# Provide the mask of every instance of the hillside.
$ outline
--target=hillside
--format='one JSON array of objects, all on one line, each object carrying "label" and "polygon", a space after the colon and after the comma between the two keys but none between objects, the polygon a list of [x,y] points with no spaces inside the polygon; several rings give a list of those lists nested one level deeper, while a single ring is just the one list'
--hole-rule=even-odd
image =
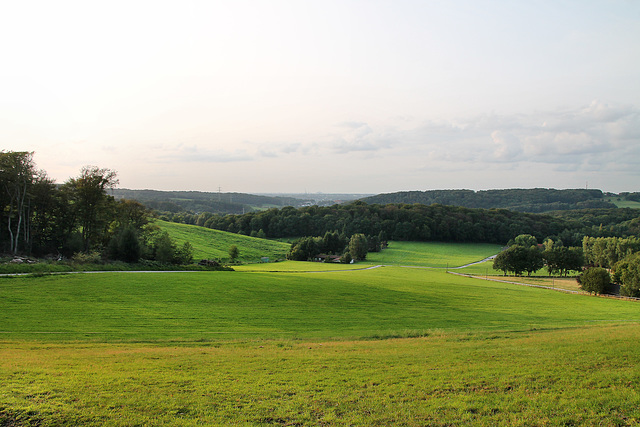
[{"label": "hillside", "polygon": [[524,212],[536,213],[552,211],[593,208],[616,208],[615,204],[605,199],[602,190],[572,189],[562,190],[552,189],[537,188],[533,189],[513,189],[476,191],[470,190],[447,190],[409,191],[381,194],[360,199],[365,202],[372,204],[405,203],[410,204],[417,203],[429,205],[433,203],[471,208],[481,208],[485,209],[500,208]]},{"label": "hillside", "polygon": [[300,206],[311,201],[307,199],[301,199],[285,196],[266,196],[241,193],[222,193],[191,191],[170,191],[148,190],[113,189],[109,192],[117,199],[124,199],[135,200],[154,210],[176,213],[185,211],[196,212],[207,212],[223,214],[238,214],[271,207],[294,206]]},{"label": "hillside", "polygon": [[288,243],[256,238],[190,225],[166,222],[156,219],[155,223],[163,230],[167,231],[173,240],[180,246],[187,241],[194,247],[194,260],[207,259],[218,259],[225,260],[229,257],[228,250],[231,245],[236,245],[239,250],[239,262],[259,262],[262,257],[267,257],[272,261],[284,259],[290,247]]}]

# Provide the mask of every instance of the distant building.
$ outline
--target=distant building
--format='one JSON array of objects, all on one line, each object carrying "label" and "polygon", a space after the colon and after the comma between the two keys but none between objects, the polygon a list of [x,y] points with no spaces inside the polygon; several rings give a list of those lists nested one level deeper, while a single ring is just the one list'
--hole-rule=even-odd
[{"label": "distant building", "polygon": [[[337,255],[318,254],[313,257],[313,261],[318,262],[325,262],[340,263],[341,261],[341,257]],[[329,258],[329,261],[327,261],[327,258]]]}]

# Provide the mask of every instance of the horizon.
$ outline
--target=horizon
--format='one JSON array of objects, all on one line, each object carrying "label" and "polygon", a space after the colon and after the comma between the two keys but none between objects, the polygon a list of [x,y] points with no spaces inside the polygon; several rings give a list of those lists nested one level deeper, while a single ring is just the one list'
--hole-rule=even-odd
[{"label": "horizon", "polygon": [[358,192],[324,192],[322,191],[312,192],[240,192],[234,191],[224,192],[200,190],[161,190],[148,188],[142,189],[137,189],[116,187],[112,190],[141,191],[176,192],[195,192],[211,194],[247,194],[261,196],[291,196],[296,195],[300,196],[305,195],[347,195],[370,196],[408,192],[452,191],[472,191],[476,193],[487,191],[520,190],[531,190],[535,189],[564,191],[562,190],[594,190],[601,191],[604,195],[609,194],[614,194],[618,195],[622,193],[627,193],[626,191],[620,192],[615,192],[597,188],[562,188],[540,187],[533,187],[525,188],[521,187],[503,188],[495,188],[475,190],[468,188],[445,188],[421,190],[402,190],[387,192],[362,193]]},{"label": "horizon", "polygon": [[5,151],[33,151],[36,164],[59,183],[77,175],[85,164],[117,171],[121,186],[133,189],[156,188],[161,191],[211,191],[220,187],[237,192],[339,193],[376,194],[403,191],[408,188],[490,189],[523,188],[604,188],[613,193],[638,191],[640,180],[640,2],[606,0],[526,3],[497,0],[457,0],[441,3],[410,0],[372,2],[363,0],[297,2],[292,0],[217,2],[194,0],[181,4],[118,0],[105,4],[68,0],[53,3],[39,0],[8,3],[3,11],[4,66],[0,70],[0,138]]}]

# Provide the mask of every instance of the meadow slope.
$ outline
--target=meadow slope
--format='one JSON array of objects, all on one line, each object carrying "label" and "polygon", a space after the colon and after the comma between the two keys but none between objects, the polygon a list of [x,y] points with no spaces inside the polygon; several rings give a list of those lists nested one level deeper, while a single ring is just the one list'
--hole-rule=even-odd
[{"label": "meadow slope", "polygon": [[290,244],[272,240],[262,239],[191,225],[174,223],[155,219],[154,224],[158,225],[162,230],[166,231],[179,246],[188,241],[194,247],[194,259],[220,259],[226,261],[229,257],[229,248],[235,244],[239,249],[238,262],[259,262],[262,257],[267,257],[272,261],[285,259],[290,248]]}]

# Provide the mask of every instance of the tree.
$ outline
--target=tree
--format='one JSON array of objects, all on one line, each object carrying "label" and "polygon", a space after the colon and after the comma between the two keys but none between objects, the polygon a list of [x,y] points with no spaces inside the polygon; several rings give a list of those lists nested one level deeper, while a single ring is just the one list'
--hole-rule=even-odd
[{"label": "tree", "polygon": [[544,267],[544,260],[541,252],[536,246],[532,246],[526,249],[526,257],[525,270],[529,276],[534,272],[538,271]]},{"label": "tree", "polygon": [[27,222],[31,213],[30,206],[29,189],[33,185],[36,174],[33,158],[33,152],[8,152],[0,151],[0,179],[2,195],[2,204],[0,208],[6,217],[7,230],[9,234],[9,249],[11,253],[17,254],[21,238],[25,246],[29,238],[29,228]]},{"label": "tree", "polygon": [[592,267],[584,271],[577,279],[578,283],[582,289],[590,293],[600,294],[607,291],[611,283],[611,278],[609,273],[606,269],[599,267]]},{"label": "tree", "polygon": [[555,247],[545,250],[542,254],[546,263],[549,273],[553,275],[557,273],[566,276],[569,271],[580,271],[584,265],[584,258],[582,248],[574,247],[568,248],[563,246],[561,247]]},{"label": "tree", "polygon": [[139,261],[141,254],[141,247],[137,232],[132,226],[129,226],[124,228],[116,235],[112,238],[109,244],[109,255],[113,258],[130,263]]},{"label": "tree", "polygon": [[631,255],[620,261],[614,266],[614,277],[621,286],[620,289],[621,296],[640,297],[640,253]]},{"label": "tree", "polygon": [[318,254],[320,245],[323,239],[321,238],[308,237],[304,237],[295,241],[292,243],[290,251],[287,256],[288,259],[298,261],[305,261],[310,260],[313,256]]},{"label": "tree", "polygon": [[232,245],[229,247],[229,251],[228,251],[231,262],[235,262],[239,255],[239,250],[236,245]]},{"label": "tree", "polygon": [[190,242],[184,242],[182,246],[176,250],[175,259],[176,263],[183,265],[191,264],[193,260],[193,253],[194,249]]},{"label": "tree", "polygon": [[176,248],[174,243],[167,232],[163,231],[156,235],[153,243],[154,247],[154,255],[156,261],[166,264],[170,264],[174,262]]},{"label": "tree", "polygon": [[366,259],[368,248],[368,243],[366,238],[364,234],[357,233],[353,235],[350,240],[348,245],[350,253],[353,259],[358,260],[362,260]]},{"label": "tree", "polygon": [[517,276],[526,271],[529,275],[543,267],[544,263],[540,251],[535,247],[526,248],[518,245],[514,245],[498,254],[494,260],[493,267],[494,269],[503,271],[505,275],[509,272],[513,272]]},{"label": "tree", "polygon": [[80,176],[76,178],[72,178],[65,184],[65,188],[70,192],[74,210],[80,227],[84,244],[84,250],[88,251],[93,243],[98,240],[105,228],[109,218],[108,205],[114,199],[106,194],[106,189],[115,187],[118,181],[116,177],[116,172],[108,169],[102,169],[95,166],[86,166],[82,168]]},{"label": "tree", "polygon": [[514,244],[517,245],[527,248],[529,248],[532,246],[536,246],[537,244],[537,238],[529,234],[519,234],[514,240]]}]

